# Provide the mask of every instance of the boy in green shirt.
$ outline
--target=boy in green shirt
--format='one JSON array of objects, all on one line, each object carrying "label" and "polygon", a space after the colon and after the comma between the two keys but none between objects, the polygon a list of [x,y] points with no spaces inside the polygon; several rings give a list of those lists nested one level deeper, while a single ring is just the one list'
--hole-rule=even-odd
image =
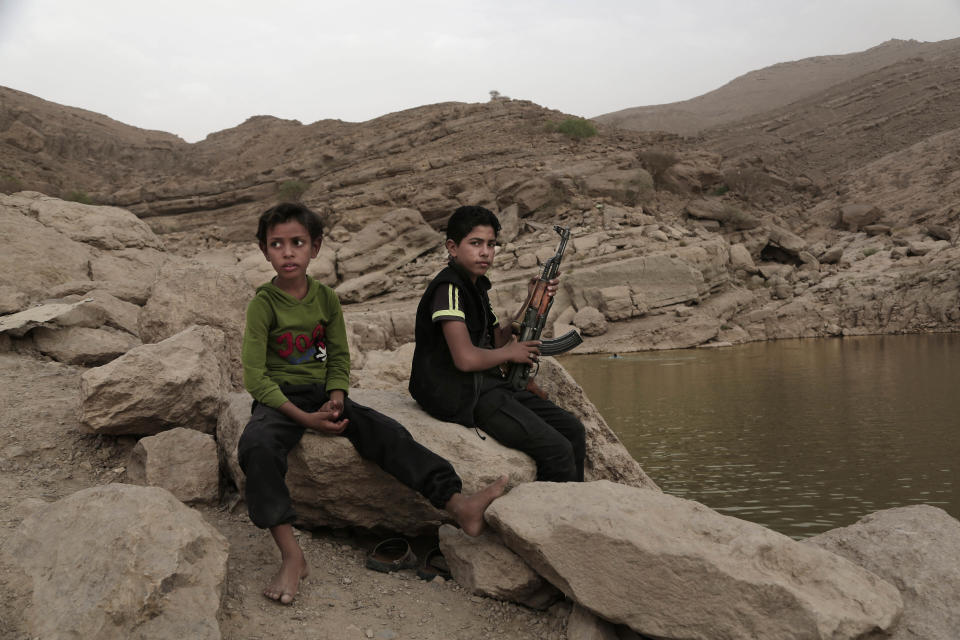
[{"label": "boy in green shirt", "polygon": [[238,444],[239,463],[246,476],[246,501],[253,524],[269,529],[283,557],[280,569],[263,594],[286,605],[292,602],[308,569],[304,556],[293,534],[292,523],[296,518],[284,479],[287,468],[286,457],[307,429],[331,436],[346,436],[363,458],[371,460],[439,508],[447,510],[468,535],[478,535],[483,527],[483,513],[490,502],[503,493],[507,481],[505,476],[473,495],[461,494],[462,483],[451,464],[416,442],[398,422],[347,399],[350,361],[343,315],[336,293],[307,275],[309,261],[317,256],[322,242],[322,225],[318,215],[302,205],[287,203],[270,208],[260,217],[257,236],[261,250],[278,275],[260,288],[248,307],[242,350],[244,384],[255,400],[254,410]]}]

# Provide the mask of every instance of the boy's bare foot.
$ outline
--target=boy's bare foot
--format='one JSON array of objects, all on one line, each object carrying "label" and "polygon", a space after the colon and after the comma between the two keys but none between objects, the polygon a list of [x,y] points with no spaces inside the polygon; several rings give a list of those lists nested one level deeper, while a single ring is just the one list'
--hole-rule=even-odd
[{"label": "boy's bare foot", "polygon": [[302,550],[299,554],[294,554],[291,558],[284,557],[281,566],[263,592],[266,597],[286,605],[292,603],[298,592],[300,580],[307,577],[309,573],[309,569],[306,563]]},{"label": "boy's bare foot", "polygon": [[263,592],[266,597],[286,605],[291,604],[298,592],[300,580],[308,576],[309,570],[304,554],[295,537],[292,526],[288,523],[269,528],[271,533],[281,553],[282,565]]},{"label": "boy's bare foot", "polygon": [[444,508],[453,516],[464,532],[471,536],[477,536],[483,531],[484,525],[483,514],[491,502],[503,494],[508,480],[508,476],[504,475],[497,480],[478,492],[468,495],[457,493],[452,496]]}]

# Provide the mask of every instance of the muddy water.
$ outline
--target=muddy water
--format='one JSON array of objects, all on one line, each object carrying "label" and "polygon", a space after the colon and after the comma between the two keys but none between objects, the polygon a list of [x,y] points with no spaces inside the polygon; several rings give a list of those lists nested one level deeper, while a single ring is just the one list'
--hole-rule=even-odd
[{"label": "muddy water", "polygon": [[917,503],[933,504],[960,518],[960,334],[779,341],[726,348],[649,352],[611,356],[566,356],[561,359],[645,470],[666,492],[701,502],[721,512],[762,524],[798,539],[853,522],[875,510]]}]

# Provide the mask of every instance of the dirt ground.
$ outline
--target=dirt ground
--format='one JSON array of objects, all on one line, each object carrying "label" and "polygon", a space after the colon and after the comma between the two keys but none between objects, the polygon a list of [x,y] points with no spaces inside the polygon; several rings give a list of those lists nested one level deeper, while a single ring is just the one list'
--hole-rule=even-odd
[{"label": "dirt ground", "polygon": [[[364,556],[378,540],[368,533],[325,530],[298,533],[312,571],[292,606],[282,606],[266,599],[261,592],[280,560],[269,534],[251,525],[241,503],[233,510],[205,506],[198,510],[229,540],[230,552],[220,618],[220,629],[225,640],[256,640],[270,638],[421,640],[500,638],[515,640],[565,640],[569,603],[558,603],[545,613],[471,594],[452,581],[422,581],[412,571],[384,574],[364,568]],[[79,382],[83,369],[25,355],[0,352],[0,545],[13,532],[36,499],[52,502],[86,487],[124,480],[126,462],[136,438],[84,435],[78,431]],[[28,640],[23,614],[32,599],[29,580],[0,556],[0,639]],[[424,538],[410,541],[421,559],[436,543],[435,539]]]}]

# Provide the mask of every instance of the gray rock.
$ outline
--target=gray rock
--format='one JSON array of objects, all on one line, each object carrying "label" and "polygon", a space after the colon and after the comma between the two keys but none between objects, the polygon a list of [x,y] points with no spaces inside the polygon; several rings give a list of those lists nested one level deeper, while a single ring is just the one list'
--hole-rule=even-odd
[{"label": "gray rock", "polygon": [[596,336],[603,335],[607,330],[607,323],[602,313],[594,307],[587,306],[578,310],[573,320],[574,325],[580,328],[583,334],[587,336]]},{"label": "gray rock", "polygon": [[857,231],[868,225],[873,224],[881,218],[882,214],[881,210],[877,207],[873,205],[861,203],[852,203],[843,206],[840,211],[840,224],[847,227],[851,231]]},{"label": "gray rock", "polygon": [[799,236],[787,230],[777,226],[771,225],[769,231],[769,243],[794,256],[798,256],[800,251],[806,249],[806,241]]},{"label": "gray rock", "polygon": [[125,477],[132,484],[159,487],[167,490],[184,503],[200,503],[215,504],[219,498],[219,469],[217,445],[213,437],[194,430],[178,427],[159,434],[142,438],[132,450]]},{"label": "gray rock", "polygon": [[501,230],[498,236],[498,240],[502,243],[512,242],[518,235],[520,230],[519,209],[518,205],[512,204],[504,209],[498,214],[498,218],[501,225]]},{"label": "gray rock", "polygon": [[41,223],[62,233],[73,240],[104,250],[116,250],[128,248],[141,249],[146,248],[163,249],[163,244],[146,223],[128,211],[117,207],[88,205],[49,197],[33,199],[30,205],[30,213]]},{"label": "gray rock", "polygon": [[50,303],[34,307],[8,315],[0,317],[0,333],[6,333],[15,337],[21,337],[36,327],[56,324],[57,319],[70,313],[86,301],[69,302]]},{"label": "gray rock", "polygon": [[219,414],[223,383],[220,355],[223,349],[224,333],[212,327],[195,326],[156,344],[146,344],[135,348],[108,364],[86,371],[81,378],[81,429],[90,433],[151,435],[175,427],[184,427],[210,433],[215,428]]},{"label": "gray rock", "polygon": [[361,302],[385,293],[393,287],[395,280],[384,271],[376,271],[371,273],[350,279],[345,279],[335,290],[341,302],[347,304]]},{"label": "gray rock", "polygon": [[131,349],[141,344],[139,339],[128,333],[107,328],[103,329],[74,326],[73,327],[55,328],[40,327],[31,332],[34,344],[39,351],[59,362],[83,366],[97,366],[105,364],[124,354]]},{"label": "gray rock", "polygon": [[103,640],[190,638],[200,640],[216,640],[221,637],[217,619],[227,568],[228,542],[195,511],[183,505],[163,489],[113,484],[83,490],[47,506],[38,508],[21,523],[4,549],[11,559],[29,577],[32,596],[26,618],[31,638],[95,638]]},{"label": "gray rock", "polygon": [[618,635],[614,625],[596,616],[579,604],[575,604],[568,620],[566,632],[568,640],[618,640]]},{"label": "gray rock", "polygon": [[941,509],[926,504],[884,510],[871,514],[851,526],[832,530],[810,538],[804,542],[835,552],[897,586],[904,601],[904,614],[889,636],[890,640],[954,640],[960,627],[960,536],[960,522]]},{"label": "gray rock", "polygon": [[721,515],[700,504],[656,492],[600,481],[580,484],[527,483],[492,503],[486,514],[487,522],[500,533],[506,544],[540,574],[574,600],[612,623],[629,625],[635,632],[656,637],[713,640],[720,638],[817,638],[850,639],[891,628],[903,609],[896,587],[837,555],[795,541],[761,526]]},{"label": "gray rock", "polygon": [[[27,214],[31,200],[20,196],[9,196],[0,194],[0,245],[3,249],[0,253],[0,273],[5,283],[10,283],[20,295],[5,304],[8,308],[24,300],[39,300],[48,298],[50,290],[61,283],[74,280],[89,280],[89,266],[95,252],[92,247],[73,240],[56,229],[46,226]],[[55,247],[56,259],[43,261],[42,269],[37,267],[37,256],[47,254]]]},{"label": "gray rock", "polygon": [[222,331],[225,337],[224,350],[216,355],[222,358],[234,383],[240,385],[242,376],[240,357],[246,308],[253,294],[238,268],[226,269],[210,264],[171,260],[161,269],[150,296],[139,317],[139,336],[144,343],[159,342],[183,331],[193,325],[209,325]]},{"label": "gray rock", "polygon": [[123,300],[102,289],[94,289],[81,295],[73,295],[66,297],[64,301],[73,302],[84,301],[85,303],[72,312],[58,319],[57,324],[63,326],[110,327],[124,331],[134,336],[137,336],[140,306]]},{"label": "gray rock", "polygon": [[749,251],[743,244],[738,243],[730,246],[730,265],[733,270],[741,269],[748,273],[757,273],[757,268]]},{"label": "gray rock", "polygon": [[839,246],[834,246],[824,252],[819,259],[822,264],[837,264],[843,256],[843,247]]},{"label": "gray rock", "polygon": [[630,287],[626,285],[619,285],[611,287],[607,287],[599,290],[600,300],[600,305],[599,309],[607,320],[612,321],[624,320],[638,314],[636,307],[634,305]]},{"label": "gray rock", "polygon": [[953,235],[949,229],[943,225],[931,224],[926,227],[927,233],[934,238],[940,240],[944,240],[950,242],[953,240]]},{"label": "gray rock", "polygon": [[557,589],[545,581],[520,558],[503,544],[495,534],[486,532],[476,537],[469,536],[453,525],[442,525],[439,530],[439,546],[450,568],[453,578],[468,591],[475,594],[518,603],[537,609],[545,609],[563,596]]}]

